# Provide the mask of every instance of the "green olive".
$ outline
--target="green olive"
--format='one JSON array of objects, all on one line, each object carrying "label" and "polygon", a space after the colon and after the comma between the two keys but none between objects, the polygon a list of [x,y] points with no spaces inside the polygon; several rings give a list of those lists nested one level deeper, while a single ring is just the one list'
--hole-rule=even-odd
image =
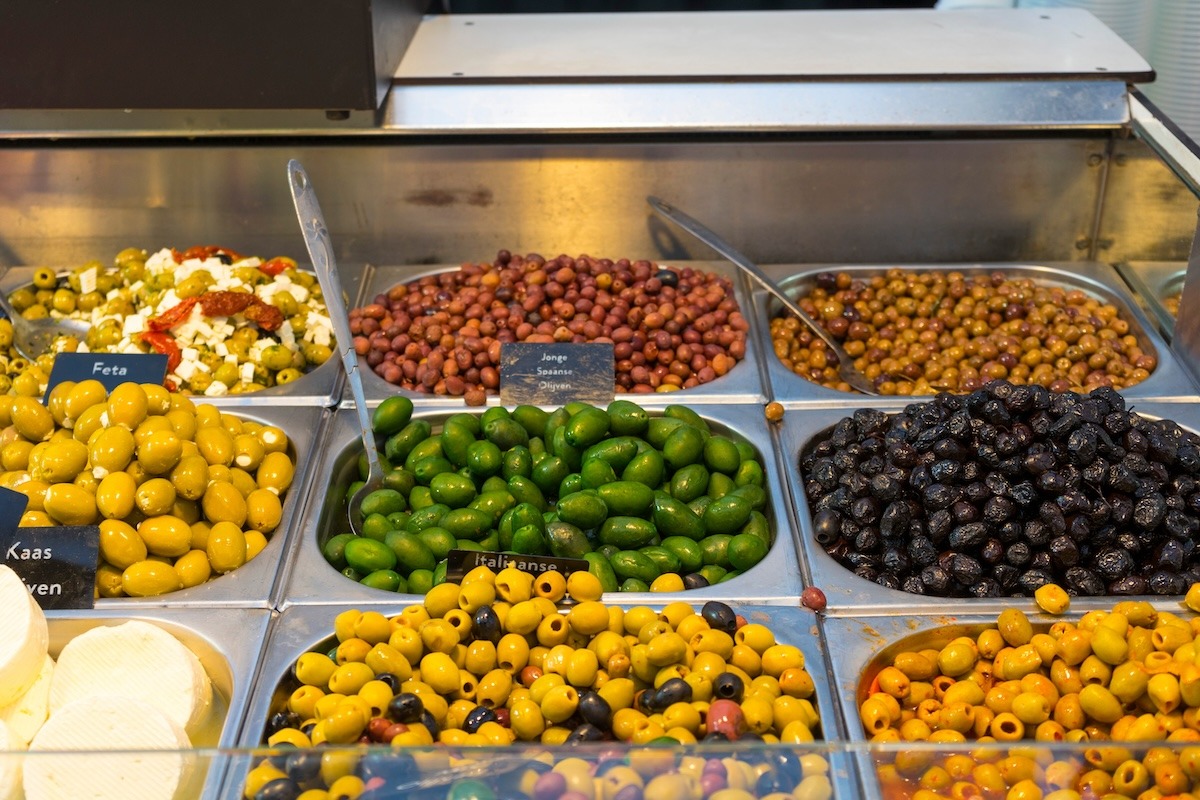
[{"label": "green olive", "polygon": [[86,466],[89,452],[87,446],[73,439],[67,439],[50,443],[42,454],[39,463],[39,467],[32,477],[52,483],[62,483],[71,482]]},{"label": "green olive", "polygon": [[168,515],[147,517],[138,527],[137,531],[145,543],[149,552],[154,555],[173,557],[181,556],[191,549],[192,530],[190,526],[182,520]]},{"label": "green olive", "polygon": [[202,499],[209,480],[209,463],[203,456],[189,456],[183,458],[171,472],[170,477],[178,496],[194,501]]},{"label": "green olive", "polygon": [[62,525],[81,526],[93,524],[99,516],[95,496],[71,483],[52,484],[47,490],[44,501],[46,513]]},{"label": "green olive", "polygon": [[184,587],[174,567],[170,564],[145,559],[130,566],[122,573],[122,587],[126,595],[137,597],[155,596],[179,590]]},{"label": "green olive", "polygon": [[246,559],[246,541],[245,536],[239,525],[229,521],[218,521],[212,527],[207,537],[206,553],[214,571],[222,573],[236,569],[244,564]]},{"label": "green olive", "polygon": [[201,453],[210,465],[218,465],[229,466],[233,461],[235,453],[233,437],[223,427],[209,426],[198,429],[195,436],[195,441]]},{"label": "green olive", "polygon": [[121,471],[127,468],[134,456],[136,445],[133,435],[128,428],[114,426],[102,429],[95,436],[89,446],[90,460],[93,467],[102,469],[107,473]]},{"label": "green olive", "polygon": [[225,481],[216,481],[209,485],[201,501],[205,518],[214,523],[223,521],[232,522],[239,527],[245,523],[247,516],[247,506],[245,498],[242,494],[232,483]]},{"label": "green olive", "polygon": [[122,570],[137,562],[145,560],[148,555],[145,544],[134,528],[123,521],[108,518],[100,523],[100,553],[104,561]]},{"label": "green olive", "polygon": [[135,493],[135,501],[138,509],[148,517],[159,516],[170,514],[176,499],[176,492],[172,483],[164,478],[159,477],[149,479],[137,487]]},{"label": "green olive", "polygon": [[247,515],[245,524],[250,528],[265,533],[269,533],[277,528],[281,520],[282,512],[282,504],[278,495],[268,489],[255,489],[246,498]]},{"label": "green olive", "polygon": [[[122,471],[112,471],[101,480],[96,490],[96,504],[101,515],[110,520],[120,520],[128,516],[135,509],[135,498],[138,487],[132,476]],[[109,559],[111,563],[117,564]]]},{"label": "green olive", "polygon": [[287,368],[292,365],[292,352],[282,345],[278,344],[274,344],[263,350],[261,357],[261,364],[266,368],[275,371],[279,371]]},{"label": "green olive", "polygon": [[50,411],[38,401],[31,397],[21,396],[14,401],[11,412],[12,423],[18,433],[24,438],[32,442],[40,442],[48,439],[55,429],[55,421]]},{"label": "green olive", "polygon": [[[179,463],[182,453],[182,441],[173,430],[160,430],[148,435],[138,444],[137,451],[138,459],[149,474],[156,475],[162,475],[168,473]],[[159,419],[171,424],[165,417],[154,417],[150,419]]]},{"label": "green olive", "polygon": [[53,270],[47,267],[40,267],[35,269],[32,281],[34,286],[38,289],[53,289],[57,284],[57,276]]}]

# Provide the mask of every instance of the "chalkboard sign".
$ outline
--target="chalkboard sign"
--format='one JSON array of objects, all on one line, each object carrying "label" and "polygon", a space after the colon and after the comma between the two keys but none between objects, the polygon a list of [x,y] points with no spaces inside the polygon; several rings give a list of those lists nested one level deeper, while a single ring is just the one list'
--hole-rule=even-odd
[{"label": "chalkboard sign", "polygon": [[58,353],[55,358],[44,397],[48,398],[53,387],[65,381],[79,382],[88,379],[99,380],[109,392],[122,383],[128,382],[154,384],[162,384],[166,376],[168,358],[165,354],[119,353]]},{"label": "chalkboard sign", "polygon": [[502,404],[560,405],[574,401],[605,404],[614,398],[615,369],[612,343],[504,343],[501,348],[500,395]]},{"label": "chalkboard sign", "polygon": [[99,548],[99,528],[92,526],[17,527],[29,499],[22,493],[0,488],[0,563],[13,569],[29,589],[34,599],[44,610],[94,608],[94,590]]},{"label": "chalkboard sign", "polygon": [[565,576],[577,571],[588,571],[589,564],[586,560],[483,551],[451,550],[447,556],[447,579],[452,581],[459,580],[474,568],[484,565],[495,572],[510,566],[535,575],[554,570]]}]

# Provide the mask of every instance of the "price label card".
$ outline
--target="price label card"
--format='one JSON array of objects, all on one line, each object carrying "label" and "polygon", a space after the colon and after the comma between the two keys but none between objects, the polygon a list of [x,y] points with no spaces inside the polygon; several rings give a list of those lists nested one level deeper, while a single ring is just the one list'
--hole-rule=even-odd
[{"label": "price label card", "polygon": [[478,566],[488,566],[494,573],[510,566],[535,575],[552,570],[556,570],[565,576],[574,571],[587,571],[589,566],[587,560],[483,551],[456,550],[449,551],[447,558],[447,580],[458,581],[467,573]]},{"label": "price label card", "polygon": [[162,385],[166,376],[168,358],[165,354],[93,353],[58,353],[55,358],[44,398],[48,398],[54,387],[65,380],[77,382],[88,379],[99,380],[110,393],[117,385],[127,382],[157,384]]},{"label": "price label card", "polygon": [[99,547],[99,530],[97,526],[59,527],[17,527],[27,502],[26,495],[0,487],[0,562],[14,570],[25,583],[34,599],[44,610],[94,608],[94,589]]},{"label": "price label card", "polygon": [[504,343],[501,349],[501,376],[500,395],[502,404],[561,405],[574,400],[598,404],[610,402],[614,397],[615,369],[612,343]]}]

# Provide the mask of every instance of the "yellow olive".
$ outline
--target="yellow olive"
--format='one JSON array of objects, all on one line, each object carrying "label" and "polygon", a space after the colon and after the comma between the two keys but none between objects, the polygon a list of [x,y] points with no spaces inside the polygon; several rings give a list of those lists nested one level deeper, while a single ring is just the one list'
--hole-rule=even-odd
[{"label": "yellow olive", "polygon": [[116,426],[102,429],[89,444],[90,463],[101,478],[111,473],[125,470],[129,465],[134,455],[136,446],[133,435],[127,428]]},{"label": "yellow olive", "polygon": [[85,470],[79,473],[72,482],[76,486],[94,495],[98,488],[99,482],[92,473],[91,471]]},{"label": "yellow olive", "polygon": [[254,477],[244,470],[238,467],[233,467],[229,471],[228,479],[242,495],[244,497],[248,497],[250,493],[256,489],[257,485]]},{"label": "yellow olive", "polygon": [[173,428],[169,420],[164,416],[150,416],[145,419],[134,429],[133,433],[135,441],[139,446],[154,433],[163,432],[169,432],[173,433]]},{"label": "yellow olive", "polygon": [[26,511],[45,511],[44,503],[46,491],[50,488],[50,484],[43,481],[31,480],[25,480],[13,487],[17,491],[23,494],[28,498],[26,507]]},{"label": "yellow olive", "polygon": [[86,443],[90,441],[92,435],[96,432],[104,429],[105,419],[107,412],[107,405],[103,403],[88,407],[75,422],[73,429],[73,438]]},{"label": "yellow olive", "polygon": [[41,442],[49,438],[55,429],[55,421],[50,411],[37,400],[32,397],[21,396],[14,399],[11,412],[12,416],[12,423],[18,433],[24,438],[32,442]]},{"label": "yellow olive", "polygon": [[138,509],[149,517],[160,516],[169,514],[176,499],[176,492],[172,483],[167,479],[159,477],[149,479],[136,487],[135,500]]},{"label": "yellow olive", "polygon": [[149,552],[155,555],[174,557],[183,555],[191,548],[192,532],[190,526],[182,520],[168,515],[148,517],[138,526],[137,531],[145,543]]},{"label": "yellow olive", "polygon": [[33,478],[44,480],[50,483],[58,483],[71,482],[86,466],[88,458],[88,447],[74,438],[50,443],[42,454],[37,469],[33,474]]},{"label": "yellow olive", "polygon": [[286,452],[289,443],[288,438],[282,429],[274,426],[267,425],[258,429],[255,434],[262,443],[266,453],[279,452]]},{"label": "yellow olive", "polygon": [[266,546],[268,542],[266,538],[262,532],[252,529],[244,532],[246,543],[246,560],[249,561],[258,555]]},{"label": "yellow olive", "polygon": [[144,542],[133,527],[123,521],[112,519],[101,521],[99,528],[100,534],[99,538],[100,554],[105,561],[117,568],[123,570],[135,563],[147,559],[148,552]]},{"label": "yellow olive", "polygon": [[144,389],[136,383],[123,383],[114,388],[108,397],[107,406],[109,421],[109,425],[120,425],[132,431],[137,429],[146,418],[148,413],[148,399]]},{"label": "yellow olive", "polygon": [[258,487],[280,494],[286,491],[294,478],[294,464],[290,456],[283,452],[269,452],[264,456],[257,473],[257,483]]},{"label": "yellow olive", "polygon": [[[137,449],[137,456],[143,467],[151,475],[162,475],[168,473],[179,463],[182,453],[182,444],[180,439],[173,430],[169,431],[164,430],[151,433],[139,442]],[[164,419],[162,416],[153,419]]]},{"label": "yellow olive", "polygon": [[147,384],[140,385],[147,398],[147,412],[151,415],[165,415],[171,406],[170,398],[170,394],[164,386],[160,384]]},{"label": "yellow olive", "polygon": [[97,569],[96,578],[96,590],[99,597],[110,598],[120,597],[124,595],[122,584],[122,571],[110,564],[101,563]]},{"label": "yellow olive", "polygon": [[257,436],[244,433],[235,438],[234,442],[235,454],[233,463],[239,468],[249,471],[257,470],[265,454],[265,447]]},{"label": "yellow olive", "polygon": [[136,597],[147,596],[155,596],[181,589],[183,585],[179,575],[171,564],[149,560],[145,560],[134,564],[124,570],[122,577],[122,588],[127,595]]},{"label": "yellow olive", "polygon": [[211,524],[204,520],[199,520],[190,525],[191,537],[191,545],[192,549],[206,550],[207,538],[211,529]]},{"label": "yellow olive", "polygon": [[179,496],[189,500],[199,500],[203,495],[208,484],[209,474],[208,462],[201,456],[196,455],[182,458],[170,474],[170,478]]},{"label": "yellow olive", "polygon": [[278,495],[268,490],[262,489],[255,489],[246,497],[247,517],[246,525],[250,528],[264,533],[273,531],[279,524],[282,516],[282,505]]},{"label": "yellow olive", "polygon": [[34,444],[23,439],[18,439],[7,444],[0,451],[0,467],[7,471],[24,470],[28,467],[29,456]]},{"label": "yellow olive", "polygon": [[213,570],[219,573],[229,572],[243,565],[246,560],[247,545],[245,535],[239,526],[230,522],[216,522],[209,533],[206,545],[208,558]]},{"label": "yellow olive", "polygon": [[211,404],[207,403],[203,403],[194,407],[198,428],[217,426],[221,426],[221,413],[219,409]]},{"label": "yellow olive", "polygon": [[132,476],[139,486],[151,477],[138,460],[132,460],[126,468],[125,471]]},{"label": "yellow olive", "polygon": [[231,437],[235,437],[243,433],[244,423],[242,419],[234,415],[226,413],[220,413],[220,425],[229,433]]},{"label": "yellow olive", "polygon": [[195,441],[201,453],[206,459],[210,465],[218,465],[229,466],[233,461],[234,453],[234,444],[233,437],[224,428],[217,426],[200,427],[196,432]]},{"label": "yellow olive", "polygon": [[177,497],[169,512],[172,515],[186,522],[189,526],[201,519],[201,511],[199,505],[194,501],[189,500]]},{"label": "yellow olive", "polygon": [[95,496],[72,484],[57,484],[49,487],[46,491],[44,501],[46,513],[60,524],[71,526],[89,525],[95,522],[99,516]]},{"label": "yellow olive", "polygon": [[75,423],[86,410],[96,405],[104,405],[107,398],[107,390],[98,380],[88,379],[74,385],[67,396],[64,406],[65,417],[64,426],[72,429]]},{"label": "yellow olive", "polygon": [[212,576],[212,569],[206,553],[201,550],[191,550],[179,558],[173,566],[178,575],[183,588],[189,588],[206,582]]},{"label": "yellow olive", "polygon": [[21,527],[49,527],[55,525],[55,520],[50,517],[47,513],[40,511],[27,510],[21,517],[18,526]]},{"label": "yellow olive", "polygon": [[181,409],[170,409],[165,416],[180,439],[187,440],[194,440],[197,427],[195,414]]},{"label": "yellow olive", "polygon": [[247,505],[244,497],[232,483],[224,481],[217,481],[210,484],[201,501],[205,517],[211,522],[231,522],[240,527],[245,523],[247,515]]},{"label": "yellow olive", "polygon": [[45,403],[55,421],[58,425],[62,425],[67,417],[66,408],[66,400],[68,395],[75,385],[74,381],[63,381],[55,386],[45,399]]},{"label": "yellow olive", "polygon": [[123,471],[111,472],[100,481],[95,494],[97,507],[101,515],[107,519],[122,519],[126,517],[135,509],[135,498],[138,487],[132,476]]}]

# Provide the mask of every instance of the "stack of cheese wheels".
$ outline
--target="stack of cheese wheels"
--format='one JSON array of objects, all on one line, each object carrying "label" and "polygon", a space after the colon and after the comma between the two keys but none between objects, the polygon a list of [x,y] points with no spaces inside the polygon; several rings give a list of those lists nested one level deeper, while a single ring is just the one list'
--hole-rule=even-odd
[{"label": "stack of cheese wheels", "polygon": [[[65,644],[56,663],[50,658],[47,620],[18,576],[9,568],[0,565],[0,636],[0,751],[96,751],[95,755],[68,757],[33,757],[26,759],[22,775],[20,759],[0,759],[0,800],[20,797],[23,788],[25,800],[68,798],[173,798],[188,780],[190,738],[207,719],[212,707],[212,686],[196,655],[166,631],[136,619],[119,625],[95,627]],[[104,751],[143,751],[164,750],[162,756],[133,752],[126,756]]]}]

